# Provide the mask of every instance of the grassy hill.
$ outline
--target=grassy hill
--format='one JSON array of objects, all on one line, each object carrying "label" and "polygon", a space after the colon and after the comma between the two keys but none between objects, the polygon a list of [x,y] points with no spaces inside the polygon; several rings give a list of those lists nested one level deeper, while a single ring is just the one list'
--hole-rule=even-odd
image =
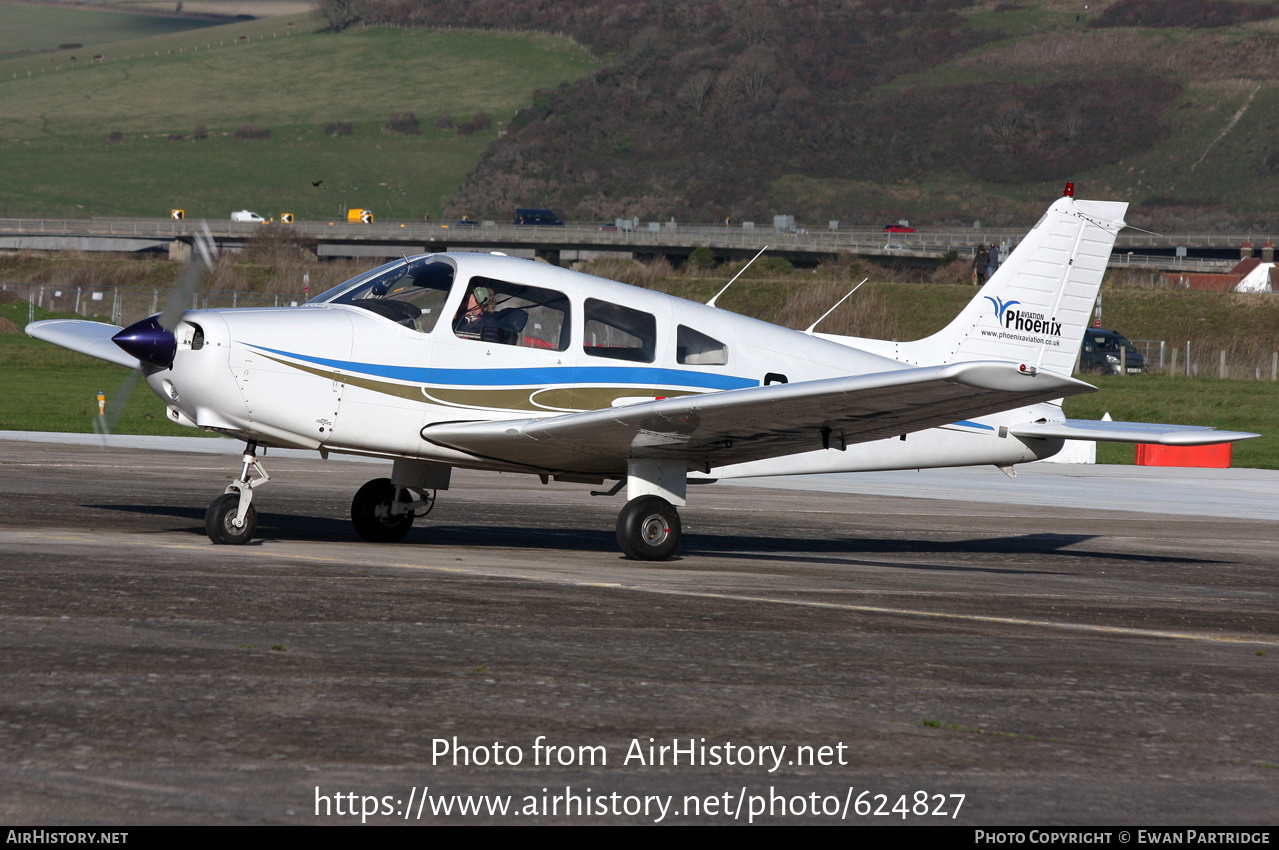
[{"label": "grassy hill", "polygon": [[[263,19],[0,62],[0,153],[12,178],[0,183],[0,215],[167,215],[169,208],[184,208],[190,216],[223,217],[246,206],[271,216],[287,210],[306,218],[333,217],[350,206],[371,207],[382,218],[419,218],[424,214],[440,215],[444,204],[517,109],[529,103],[534,89],[577,78],[596,65],[587,52],[567,38],[537,33],[485,33],[367,28],[338,34],[318,32],[315,20]],[[387,134],[382,128],[393,115],[408,112],[420,121],[420,135]],[[466,136],[454,128],[482,112],[490,116],[492,127]],[[245,124],[270,129],[269,139],[246,140],[235,136]],[[349,123],[349,135],[329,135],[325,127]],[[445,116],[452,116],[447,127],[435,126]]]},{"label": "grassy hill", "polygon": [[[1279,20],[1269,2],[1100,0],[1085,13],[1072,0],[786,3],[728,0],[723,5],[589,2],[544,8],[531,0],[368,0],[366,20],[413,25],[318,32],[319,22],[273,0],[255,2],[290,14],[219,25],[194,18],[4,5],[0,15],[0,54],[79,42],[83,47],[0,59],[0,150],[8,177],[0,186],[0,215],[161,215],[178,206],[193,216],[223,216],[238,208],[324,219],[352,206],[370,207],[383,218],[455,215],[505,217],[513,206],[555,206],[574,218],[746,218],[789,212],[809,221],[871,222],[904,216],[918,222],[1020,224],[1034,219],[1066,178],[1077,182],[1081,196],[1130,200],[1130,222],[1151,229],[1279,230],[1279,158],[1270,142],[1279,123]],[[407,111],[420,119],[420,137],[384,133],[389,116]],[[446,115],[460,125],[482,111],[493,119],[490,128],[468,135],[435,124]],[[193,0],[187,7],[238,13],[249,0]],[[248,124],[271,130],[269,139],[246,142],[234,134]],[[328,135],[329,124],[350,124],[350,136]]]}]

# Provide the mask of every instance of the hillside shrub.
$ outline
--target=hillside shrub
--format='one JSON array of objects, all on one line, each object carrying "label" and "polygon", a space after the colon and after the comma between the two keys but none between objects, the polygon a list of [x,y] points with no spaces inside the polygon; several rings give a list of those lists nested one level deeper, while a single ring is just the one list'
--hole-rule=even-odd
[{"label": "hillside shrub", "polygon": [[253,124],[241,126],[235,133],[235,138],[245,140],[262,140],[270,138],[272,131],[268,128]]},{"label": "hillside shrub", "polygon": [[689,255],[685,263],[686,268],[697,271],[711,269],[715,267],[716,261],[713,251],[707,246],[702,246],[693,250]]},{"label": "hillside shrub", "polygon": [[383,133],[416,136],[421,136],[420,122],[413,112],[394,113],[383,126]]},{"label": "hillside shrub", "polygon": [[112,143],[119,143],[124,141],[126,137],[121,131],[111,131],[108,136],[108,141]]},{"label": "hillside shrub", "polygon": [[477,132],[481,132],[488,129],[492,124],[491,118],[487,113],[479,112],[474,116],[472,120],[458,126],[458,132],[462,135],[470,135]]},{"label": "hillside shrub", "polygon": [[331,136],[348,137],[353,134],[353,124],[344,122],[330,122],[325,127],[325,133]]}]

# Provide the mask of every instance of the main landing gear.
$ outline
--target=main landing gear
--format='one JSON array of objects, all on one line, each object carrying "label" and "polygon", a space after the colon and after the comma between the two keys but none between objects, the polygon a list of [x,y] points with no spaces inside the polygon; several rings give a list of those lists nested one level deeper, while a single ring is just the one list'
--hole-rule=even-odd
[{"label": "main landing gear", "polygon": [[[616,537],[622,552],[631,560],[652,561],[665,560],[673,556],[681,541],[682,525],[676,506],[685,504],[687,466],[686,462],[646,458],[630,458],[627,464],[627,476],[624,480],[628,501],[617,518]],[[616,492],[624,483],[619,482],[612,492]]]},{"label": "main landing gear", "polygon": [[426,516],[434,508],[435,492],[417,488],[396,487],[390,478],[380,478],[368,482],[358,490],[351,504],[351,516],[355,529],[361,538],[371,542],[386,543],[399,541],[406,535],[412,526],[414,519]]},{"label": "main landing gear", "polygon": [[[229,485],[223,495],[214,500],[206,510],[205,521],[205,532],[214,544],[232,545],[242,545],[249,542],[256,532],[257,514],[252,502],[254,488],[271,480],[256,458],[257,442],[251,441],[246,444],[242,460],[242,467],[240,478]],[[255,470],[259,477],[249,480],[250,469]]]},{"label": "main landing gear", "polygon": [[675,507],[663,498],[651,494],[629,500],[617,518],[616,529],[617,541],[624,554],[632,560],[665,560],[673,554],[679,545],[682,530],[680,517]]}]

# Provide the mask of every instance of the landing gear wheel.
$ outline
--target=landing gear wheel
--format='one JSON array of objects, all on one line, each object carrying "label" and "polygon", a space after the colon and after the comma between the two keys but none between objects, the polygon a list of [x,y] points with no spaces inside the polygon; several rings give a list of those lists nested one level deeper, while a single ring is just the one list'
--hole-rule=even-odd
[{"label": "landing gear wheel", "polygon": [[382,543],[397,542],[407,534],[412,526],[414,517],[411,512],[399,515],[391,515],[391,508],[398,492],[389,478],[370,480],[358,490],[352,502],[351,511],[352,521],[359,536],[368,541]]},{"label": "landing gear wheel", "polygon": [[664,560],[670,557],[679,545],[681,534],[681,522],[677,510],[666,500],[656,496],[643,496],[628,502],[619,515],[616,527],[617,540],[624,554],[632,560]]},{"label": "landing gear wheel", "polygon": [[237,528],[233,523],[239,507],[240,497],[238,493],[226,493],[214,500],[207,509],[205,517],[205,531],[211,541],[216,544],[225,545],[242,545],[248,543],[255,534],[257,521],[256,510],[251,504],[245,514],[243,526]]}]

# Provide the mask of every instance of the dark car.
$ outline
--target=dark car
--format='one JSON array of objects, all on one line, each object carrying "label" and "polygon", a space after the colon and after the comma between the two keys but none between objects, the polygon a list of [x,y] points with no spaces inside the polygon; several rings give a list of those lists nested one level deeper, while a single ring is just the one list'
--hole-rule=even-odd
[{"label": "dark car", "polygon": [[1126,337],[1116,331],[1100,328],[1090,328],[1085,333],[1082,344],[1080,360],[1080,371],[1107,374],[1121,374],[1121,349],[1123,352],[1123,366],[1128,374],[1139,374],[1145,371],[1146,366],[1144,357]]},{"label": "dark car", "polygon": [[551,210],[544,209],[523,208],[515,210],[514,225],[553,226],[563,227],[566,223]]},{"label": "dark car", "polygon": [[913,233],[917,231],[913,228],[902,224],[895,223],[884,226],[883,232],[894,233]]},{"label": "dark car", "polygon": [[480,226],[480,223],[467,217],[463,217],[463,218],[455,222],[450,226],[454,227],[476,227]]}]

